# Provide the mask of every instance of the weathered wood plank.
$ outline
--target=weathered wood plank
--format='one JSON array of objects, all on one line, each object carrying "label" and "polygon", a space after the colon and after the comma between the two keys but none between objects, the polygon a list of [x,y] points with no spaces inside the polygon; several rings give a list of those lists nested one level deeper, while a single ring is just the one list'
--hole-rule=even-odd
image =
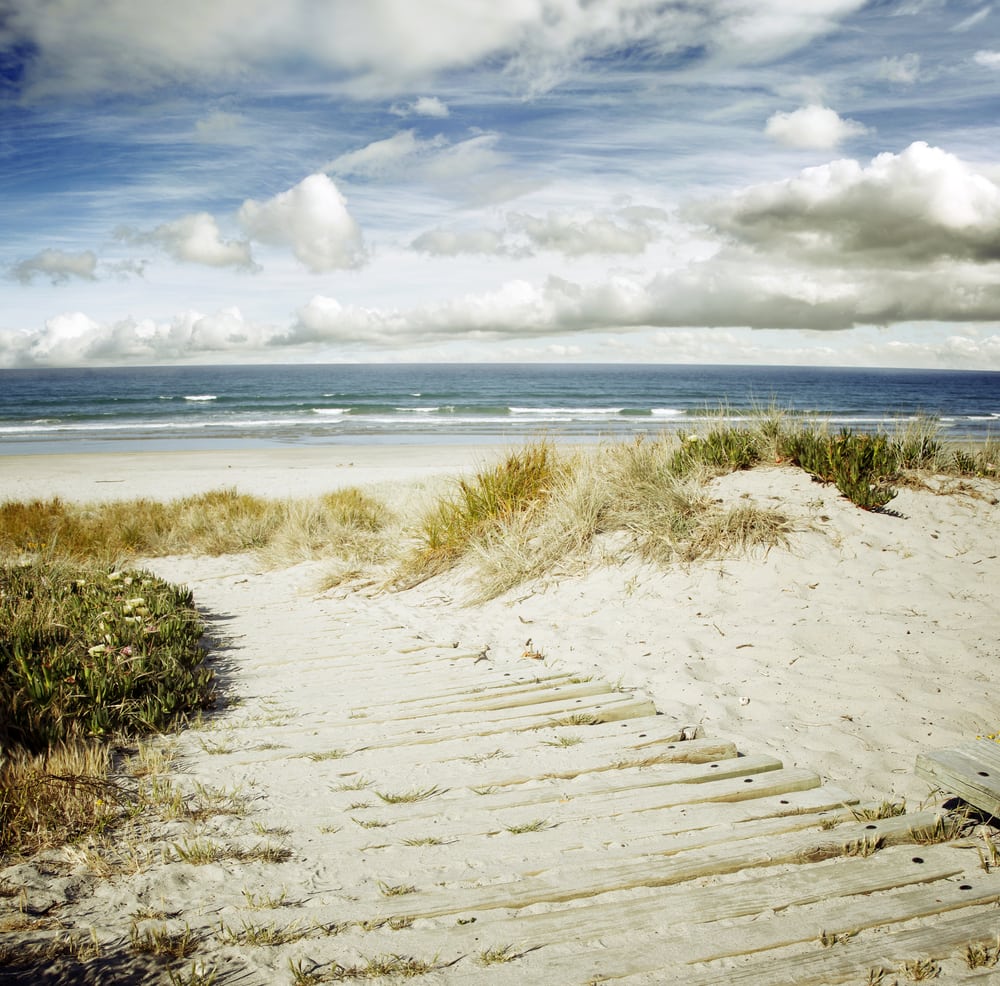
[{"label": "weathered wood plank", "polygon": [[[638,898],[620,899],[497,920],[481,927],[495,941],[514,942],[519,950],[561,942],[581,942],[628,933],[660,934],[668,928],[672,936],[688,926],[702,950],[732,939],[721,930],[706,927],[709,923],[774,912],[858,894],[867,894],[914,885],[931,885],[935,894],[939,882],[963,873],[969,856],[939,846],[920,851],[924,864],[912,864],[913,847],[894,847],[867,858],[838,859],[748,879],[741,878],[707,886],[673,886],[657,889]],[[453,947],[458,949],[466,935],[457,929],[446,937],[454,938]]]},{"label": "weathered wood plank", "polygon": [[872,938],[863,937],[828,949],[788,956],[757,956],[745,965],[734,965],[710,972],[698,973],[693,969],[685,972],[684,986],[827,986],[848,981],[864,983],[869,969],[884,969],[887,973],[897,972],[902,963],[917,958],[944,959],[971,943],[995,945],[1000,927],[1000,915],[995,906],[964,907],[957,915],[939,918],[921,927],[882,931]]},{"label": "weathered wood plank", "polygon": [[[729,934],[729,926],[700,921],[699,895],[693,892],[686,918],[682,912],[676,924],[665,919],[660,925],[647,921],[645,926],[651,936],[648,949],[604,947],[596,963],[597,979],[607,980],[654,972],[667,966],[708,964],[809,944],[829,957],[852,939],[822,951],[820,936],[856,935],[873,927],[885,927],[995,902],[1000,896],[1000,880],[985,878],[977,886],[943,879],[930,886],[920,885],[891,893],[871,892],[862,887],[845,897],[821,893],[826,885],[818,874],[814,876],[818,892],[809,904],[780,909],[766,920],[742,924],[738,935]],[[568,957],[548,963],[549,974],[571,973],[575,960]],[[670,929],[666,944],[659,944],[655,936]],[[620,923],[619,934],[636,929]],[[825,973],[826,961],[814,962]],[[678,979],[687,983],[693,980],[679,974]],[[928,928],[927,939],[933,940],[933,932]],[[758,913],[763,898],[757,897]],[[799,952],[807,960],[814,956]],[[739,885],[732,887],[739,894]]]},{"label": "weathered wood plank", "polygon": [[943,790],[956,795],[978,808],[992,815],[1000,815],[1000,746],[990,740],[982,739],[972,743],[919,755],[916,761],[916,773]]},{"label": "weathered wood plank", "polygon": [[650,856],[583,870],[579,867],[548,870],[499,885],[472,888],[450,887],[443,890],[408,895],[394,915],[418,918],[500,908],[518,909],[539,903],[556,903],[596,896],[603,893],[640,887],[663,887],[700,878],[789,863],[801,864],[842,856],[858,855],[863,844],[874,839],[885,845],[908,842],[913,825],[930,823],[937,813],[926,812],[911,816],[849,826],[828,832],[793,833],[777,841],[770,836],[742,840],[734,839],[712,847],[668,856]]},{"label": "weathered wood plank", "polygon": [[384,729],[365,728],[368,719],[350,720],[319,724],[322,728],[343,731],[343,743],[373,749],[409,745],[431,744],[463,737],[484,737],[515,731],[525,731],[550,727],[558,720],[573,716],[594,720],[599,723],[656,715],[656,709],[651,701],[626,694],[615,694],[598,703],[586,703],[581,699],[529,707],[531,711],[519,710],[506,710],[482,716],[468,713],[442,717],[439,721],[429,720],[426,729],[396,732],[386,736]]},{"label": "weathered wood plank", "polygon": [[573,765],[552,769],[553,754],[550,750],[532,757],[522,753],[518,760],[526,767],[530,765],[535,768],[533,773],[508,774],[489,774],[480,770],[474,779],[479,786],[513,787],[539,779],[571,780],[585,774],[597,775],[604,772],[635,769],[645,769],[668,764],[701,764],[737,758],[737,752],[734,744],[722,741],[694,740],[685,742],[660,740],[657,744],[648,746],[643,754],[633,753],[623,756],[620,743],[610,750],[571,749],[572,755],[559,754],[560,760],[565,756]]},{"label": "weathered wood plank", "polygon": [[[723,764],[749,762],[748,770],[752,772],[756,761],[761,773],[745,775],[742,771],[707,783],[701,781],[647,784],[637,777],[635,786],[590,785],[588,789],[574,790],[574,785],[581,785],[581,779],[566,785],[556,783],[534,788],[520,788],[478,797],[470,804],[458,790],[427,804],[407,806],[406,812],[399,812],[400,824],[414,827],[441,823],[451,816],[473,822],[476,816],[487,819],[487,830],[497,831],[498,825],[509,826],[534,819],[542,812],[552,825],[590,819],[620,819],[624,825],[646,828],[654,824],[645,814],[673,808],[710,803],[714,805],[714,825],[723,817],[720,804],[767,798],[821,786],[819,778],[811,772],[800,769],[773,769],[773,758],[738,758]],[[669,831],[665,821],[659,824],[660,831]]]},{"label": "weathered wood plank", "polygon": [[[562,685],[546,684],[514,689],[504,694],[469,694],[465,697],[446,701],[384,707],[384,721],[407,722],[418,719],[473,712],[477,713],[520,708],[585,697],[617,694],[608,682],[590,682],[582,684]],[[366,708],[368,721],[378,721],[379,717]]]}]

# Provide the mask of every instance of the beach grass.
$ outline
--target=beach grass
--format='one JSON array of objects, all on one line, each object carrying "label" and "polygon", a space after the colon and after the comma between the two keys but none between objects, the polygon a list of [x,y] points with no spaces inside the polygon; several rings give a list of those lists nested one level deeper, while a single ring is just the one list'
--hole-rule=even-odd
[{"label": "beach grass", "polygon": [[[202,663],[202,625],[189,594],[144,572],[122,570],[132,559],[171,554],[216,554],[251,551],[273,567],[319,558],[335,561],[383,589],[411,586],[463,564],[480,598],[491,598],[531,579],[571,570],[574,564],[634,556],[657,565],[765,551],[788,542],[793,526],[780,507],[747,500],[727,505],[714,497],[709,481],[730,472],[768,465],[800,468],[865,510],[885,510],[902,485],[919,485],[932,475],[953,478],[952,488],[973,490],[965,480],[1000,477],[1000,443],[949,446],[929,421],[910,422],[899,431],[856,434],[766,409],[735,424],[722,415],[704,419],[694,434],[651,437],[581,449],[559,449],[547,442],[530,444],[455,482],[426,509],[415,504],[409,515],[391,510],[370,493],[351,487],[309,499],[266,499],[227,488],[164,502],[142,499],[83,504],[54,499],[0,503],[0,734],[3,795],[1,848],[40,846],[64,836],[109,825],[115,796],[106,786],[109,742],[172,726],[212,703],[212,676]],[[224,754],[226,745],[205,740],[206,750]]]}]

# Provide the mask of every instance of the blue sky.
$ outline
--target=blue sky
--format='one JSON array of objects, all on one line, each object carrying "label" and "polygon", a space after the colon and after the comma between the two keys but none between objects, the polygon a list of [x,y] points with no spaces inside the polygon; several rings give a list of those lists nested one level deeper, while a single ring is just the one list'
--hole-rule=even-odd
[{"label": "blue sky", "polygon": [[553,360],[826,364],[1000,369],[1000,6],[973,0],[506,0],[0,0],[0,366],[197,362]]}]

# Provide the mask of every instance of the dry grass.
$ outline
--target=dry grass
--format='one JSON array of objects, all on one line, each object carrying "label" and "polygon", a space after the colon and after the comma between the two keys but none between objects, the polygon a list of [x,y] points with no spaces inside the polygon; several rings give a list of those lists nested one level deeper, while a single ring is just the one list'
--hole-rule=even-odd
[{"label": "dry grass", "polygon": [[383,533],[393,521],[386,507],[362,491],[350,487],[312,499],[265,499],[225,488],[167,502],[139,499],[92,503],[73,503],[58,499],[0,503],[0,557],[19,558],[38,555],[112,567],[138,556],[152,557],[179,553],[212,555],[256,551],[264,561],[278,566],[316,557],[335,557],[371,565],[387,556],[387,540]]},{"label": "dry grass", "polygon": [[41,755],[12,751],[0,763],[0,851],[15,850],[28,853],[59,845],[86,833],[100,833],[120,815],[119,791],[109,778],[110,756],[108,748],[99,744],[78,742],[58,745]]}]

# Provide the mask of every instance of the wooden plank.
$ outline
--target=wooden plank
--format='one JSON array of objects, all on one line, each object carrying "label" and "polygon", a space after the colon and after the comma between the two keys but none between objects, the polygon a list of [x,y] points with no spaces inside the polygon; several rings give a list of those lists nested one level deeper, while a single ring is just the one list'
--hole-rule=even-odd
[{"label": "wooden plank", "polygon": [[700,973],[693,968],[685,971],[684,986],[831,986],[842,982],[864,983],[869,969],[883,969],[888,973],[898,972],[901,963],[918,958],[942,959],[959,956],[958,952],[970,943],[995,945],[1000,928],[1000,915],[995,906],[964,907],[956,916],[940,918],[922,927],[891,930],[811,953],[783,956],[761,955],[744,964]]},{"label": "wooden plank", "polygon": [[[394,911],[392,915],[419,918],[501,908],[518,909],[540,903],[557,903],[586,898],[613,891],[645,887],[663,887],[706,877],[783,864],[800,864],[841,856],[858,855],[862,842],[873,839],[872,822],[825,832],[795,833],[777,841],[770,836],[740,840],[734,838],[716,846],[666,857],[650,856],[587,869],[578,867],[548,870],[499,885],[469,888],[449,887],[442,890],[408,895],[400,910]],[[915,825],[931,824],[937,813],[926,812],[875,823],[874,837],[886,845],[911,841],[910,829]]]},{"label": "wooden plank", "polygon": [[[663,764],[701,764],[737,758],[737,752],[734,744],[722,741],[696,740],[684,742],[672,742],[660,741],[658,745],[648,747],[643,755],[634,754],[623,757],[620,746],[595,752],[572,749],[572,766],[545,770],[539,761],[543,755],[538,753],[529,760],[537,769],[531,774],[490,774],[478,771],[475,778],[477,786],[512,787],[540,779],[571,780],[582,775],[633,769],[646,770]],[[544,753],[546,761],[552,761],[553,755],[550,749]],[[518,758],[522,763],[530,758],[523,754]]]},{"label": "wooden plank", "polygon": [[616,694],[599,703],[588,704],[553,702],[546,707],[538,706],[531,707],[531,711],[507,710],[491,713],[487,718],[465,713],[461,716],[442,717],[447,720],[434,727],[432,723],[424,730],[394,732],[387,736],[384,730],[376,730],[376,736],[370,738],[363,736],[363,728],[368,720],[342,721],[328,724],[320,722],[322,728],[344,730],[344,744],[362,746],[368,749],[389,748],[404,745],[424,745],[466,737],[484,737],[515,731],[526,731],[550,727],[555,720],[573,715],[595,718],[599,722],[610,722],[657,714],[655,707],[648,699],[638,699],[626,694]]},{"label": "wooden plank", "polygon": [[[426,804],[405,806],[399,822],[414,826],[437,823],[452,812],[470,818],[482,813],[494,821],[490,829],[495,829],[498,818],[505,825],[519,824],[537,817],[542,810],[553,825],[574,819],[603,818],[623,819],[630,816],[686,805],[752,800],[820,786],[819,778],[810,771],[780,769],[780,762],[768,757],[735,759],[721,763],[747,765],[715,776],[709,784],[702,777],[692,781],[679,779],[648,783],[637,772],[633,783],[601,784],[588,778],[565,784],[550,783],[534,788],[519,788],[478,797],[470,804],[460,790]],[[645,827],[654,824],[647,818],[636,818],[636,825]]]},{"label": "wooden plank", "polygon": [[936,786],[961,798],[991,815],[1000,815],[1000,745],[990,740],[982,739],[972,743],[919,755],[916,761],[916,773]]},{"label": "wooden plank", "polygon": [[[493,855],[504,856],[511,850],[501,843],[508,838],[530,839],[532,858],[542,862],[553,854],[556,858],[552,865],[584,865],[632,856],[674,853],[713,844],[808,828],[818,829],[824,819],[851,823],[850,810],[843,807],[851,797],[838,789],[821,788],[815,783],[809,790],[783,790],[775,795],[739,802],[721,804],[688,802],[661,809],[654,814],[620,810],[600,797],[550,805],[544,816],[553,828],[531,836],[506,836],[499,827],[500,819],[485,806],[466,804],[451,812],[443,802],[441,815],[429,822],[426,818],[413,823],[405,815],[392,822],[392,836],[395,841],[426,835],[428,831],[447,841],[497,835],[501,840]],[[503,819],[503,825],[531,821],[539,812],[522,810]],[[574,842],[568,843],[558,830],[568,823],[573,824]],[[476,847],[477,858],[487,858],[488,849]],[[767,775],[781,782],[782,774]]]},{"label": "wooden plank", "polygon": [[[489,923],[485,928],[492,940],[515,943],[518,950],[562,942],[582,942],[629,932],[656,935],[669,928],[672,935],[689,925],[701,949],[730,939],[721,929],[704,927],[710,923],[762,914],[762,908],[772,913],[856,894],[867,894],[914,885],[933,885],[963,872],[969,856],[941,847],[929,847],[921,852],[924,864],[912,865],[913,847],[894,847],[867,858],[836,859],[749,879],[739,878],[707,886],[673,886],[656,889],[637,898],[618,899],[540,913],[521,914]],[[455,930],[453,948],[459,948],[465,933]]]},{"label": "wooden plank", "polygon": [[[500,695],[490,694],[470,695],[460,699],[416,705],[391,705],[384,721],[409,721],[417,719],[464,713],[475,713],[522,708],[548,703],[598,695],[611,695],[617,693],[609,683],[601,681],[572,685],[534,685],[529,688],[512,689],[509,693]],[[379,721],[375,717],[368,715],[368,721]]]},{"label": "wooden plank", "polygon": [[[827,887],[822,876],[813,873],[816,892],[805,905],[779,909],[766,920],[741,924],[738,935],[729,934],[729,925],[715,926],[715,921],[701,922],[700,895],[693,891],[687,912],[666,912],[658,925],[653,914],[641,925],[619,923],[618,933],[647,930],[651,936],[648,949],[604,947],[597,964],[598,978],[605,980],[655,972],[667,965],[673,968],[743,958],[803,944],[821,950],[820,935],[853,935],[877,927],[885,927],[996,902],[1000,896],[1000,880],[981,880],[979,886],[944,880],[887,893],[865,888],[862,881],[855,885],[859,888],[844,896],[823,892]],[[568,956],[548,964],[547,974],[570,973],[574,959]],[[669,928],[669,944],[657,946],[657,936]],[[747,889],[736,884],[727,888],[739,898]],[[848,943],[842,942],[825,950],[828,955]],[[773,908],[769,898],[756,897],[758,914],[763,899]],[[927,926],[926,938],[933,943],[933,926]],[[686,983],[693,981],[684,976],[678,979]]]}]

